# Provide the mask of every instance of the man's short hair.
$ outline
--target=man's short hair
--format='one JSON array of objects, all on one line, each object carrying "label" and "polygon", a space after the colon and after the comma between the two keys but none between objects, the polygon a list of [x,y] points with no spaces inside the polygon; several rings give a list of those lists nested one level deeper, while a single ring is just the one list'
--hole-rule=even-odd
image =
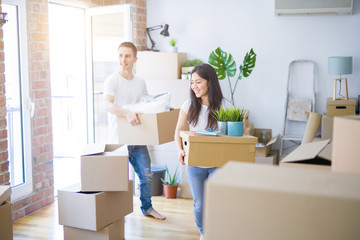
[{"label": "man's short hair", "polygon": [[120,44],[118,48],[118,50],[122,47],[124,47],[131,48],[134,54],[134,57],[137,57],[137,49],[135,45],[131,42],[124,42]]}]

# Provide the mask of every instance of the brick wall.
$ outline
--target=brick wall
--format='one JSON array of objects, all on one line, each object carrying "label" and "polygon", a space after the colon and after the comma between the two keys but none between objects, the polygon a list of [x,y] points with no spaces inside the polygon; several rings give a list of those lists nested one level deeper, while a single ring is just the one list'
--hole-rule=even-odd
[{"label": "brick wall", "polygon": [[[53,147],[51,113],[51,98],[50,75],[49,50],[48,2],[48,0],[27,0],[27,18],[29,57],[29,69],[30,95],[36,106],[36,111],[31,123],[32,144],[33,184],[33,193],[23,198],[13,202],[13,219],[16,220],[54,201],[53,170]],[[0,29],[0,185],[9,184],[8,156],[7,143],[5,90],[4,59],[2,29]],[[127,0],[123,1],[91,0],[73,0],[73,2],[81,3],[92,7],[102,5],[106,5],[132,3],[134,14],[134,42],[140,51],[146,48],[146,0]]]}]

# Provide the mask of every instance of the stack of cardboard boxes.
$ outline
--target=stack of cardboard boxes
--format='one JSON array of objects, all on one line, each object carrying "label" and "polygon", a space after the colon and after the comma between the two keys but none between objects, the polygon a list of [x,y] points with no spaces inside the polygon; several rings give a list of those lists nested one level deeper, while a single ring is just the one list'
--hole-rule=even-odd
[{"label": "stack of cardboard boxes", "polygon": [[129,180],[128,173],[128,154],[118,150],[122,145],[96,144],[89,144],[85,148],[81,157],[81,184],[76,185],[65,188],[58,191],[58,200],[59,224],[64,225],[64,240],[77,240],[81,239],[92,240],[113,240],[124,239],[124,217],[133,211],[133,182]]},{"label": "stack of cardboard boxes", "polygon": [[11,187],[6,185],[2,185],[1,187],[0,185],[0,239],[3,240],[12,240],[13,238],[12,223],[12,212],[10,200],[11,191]]}]

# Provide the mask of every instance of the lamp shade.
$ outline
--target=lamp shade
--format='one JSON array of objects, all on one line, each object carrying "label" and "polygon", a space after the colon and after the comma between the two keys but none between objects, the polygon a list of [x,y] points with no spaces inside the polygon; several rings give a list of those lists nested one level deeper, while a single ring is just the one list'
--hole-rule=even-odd
[{"label": "lamp shade", "polygon": [[333,57],[329,57],[328,60],[328,73],[332,75],[339,75],[352,74],[352,57],[348,56],[335,56]]},{"label": "lamp shade", "polygon": [[169,36],[169,32],[168,31],[169,26],[170,25],[166,24],[165,23],[164,28],[160,33],[160,35],[162,35],[166,37]]}]

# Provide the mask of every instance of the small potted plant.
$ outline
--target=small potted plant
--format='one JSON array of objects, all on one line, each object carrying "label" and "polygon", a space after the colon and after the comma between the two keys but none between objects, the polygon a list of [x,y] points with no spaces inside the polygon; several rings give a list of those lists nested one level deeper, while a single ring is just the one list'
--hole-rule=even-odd
[{"label": "small potted plant", "polygon": [[176,43],[177,43],[176,39],[172,38],[169,42],[171,47],[170,46],[170,51],[173,52],[178,52],[178,48],[176,47]]},{"label": "small potted plant", "polygon": [[[188,60],[183,63],[182,66],[182,72],[185,73],[190,73],[194,67],[198,65],[203,64],[203,61],[199,59],[191,59],[193,60]],[[189,80],[191,78],[190,76]]]},{"label": "small potted plant", "polygon": [[227,109],[226,110],[227,119],[228,135],[231,136],[243,136],[243,130],[244,124],[243,122],[245,114],[245,110],[244,109],[234,108],[229,108]]},{"label": "small potted plant", "polygon": [[166,171],[168,178],[169,181],[165,181],[162,177],[161,180],[163,182],[164,192],[166,198],[176,198],[178,183],[179,183],[177,174],[178,166],[177,166],[173,176],[171,175],[167,166],[166,164]]},{"label": "small potted plant", "polygon": [[221,133],[226,135],[228,133],[227,128],[227,122],[228,120],[227,115],[227,111],[222,107],[219,108],[221,109],[214,110],[212,113],[212,115],[217,121],[218,132],[219,130]]}]

